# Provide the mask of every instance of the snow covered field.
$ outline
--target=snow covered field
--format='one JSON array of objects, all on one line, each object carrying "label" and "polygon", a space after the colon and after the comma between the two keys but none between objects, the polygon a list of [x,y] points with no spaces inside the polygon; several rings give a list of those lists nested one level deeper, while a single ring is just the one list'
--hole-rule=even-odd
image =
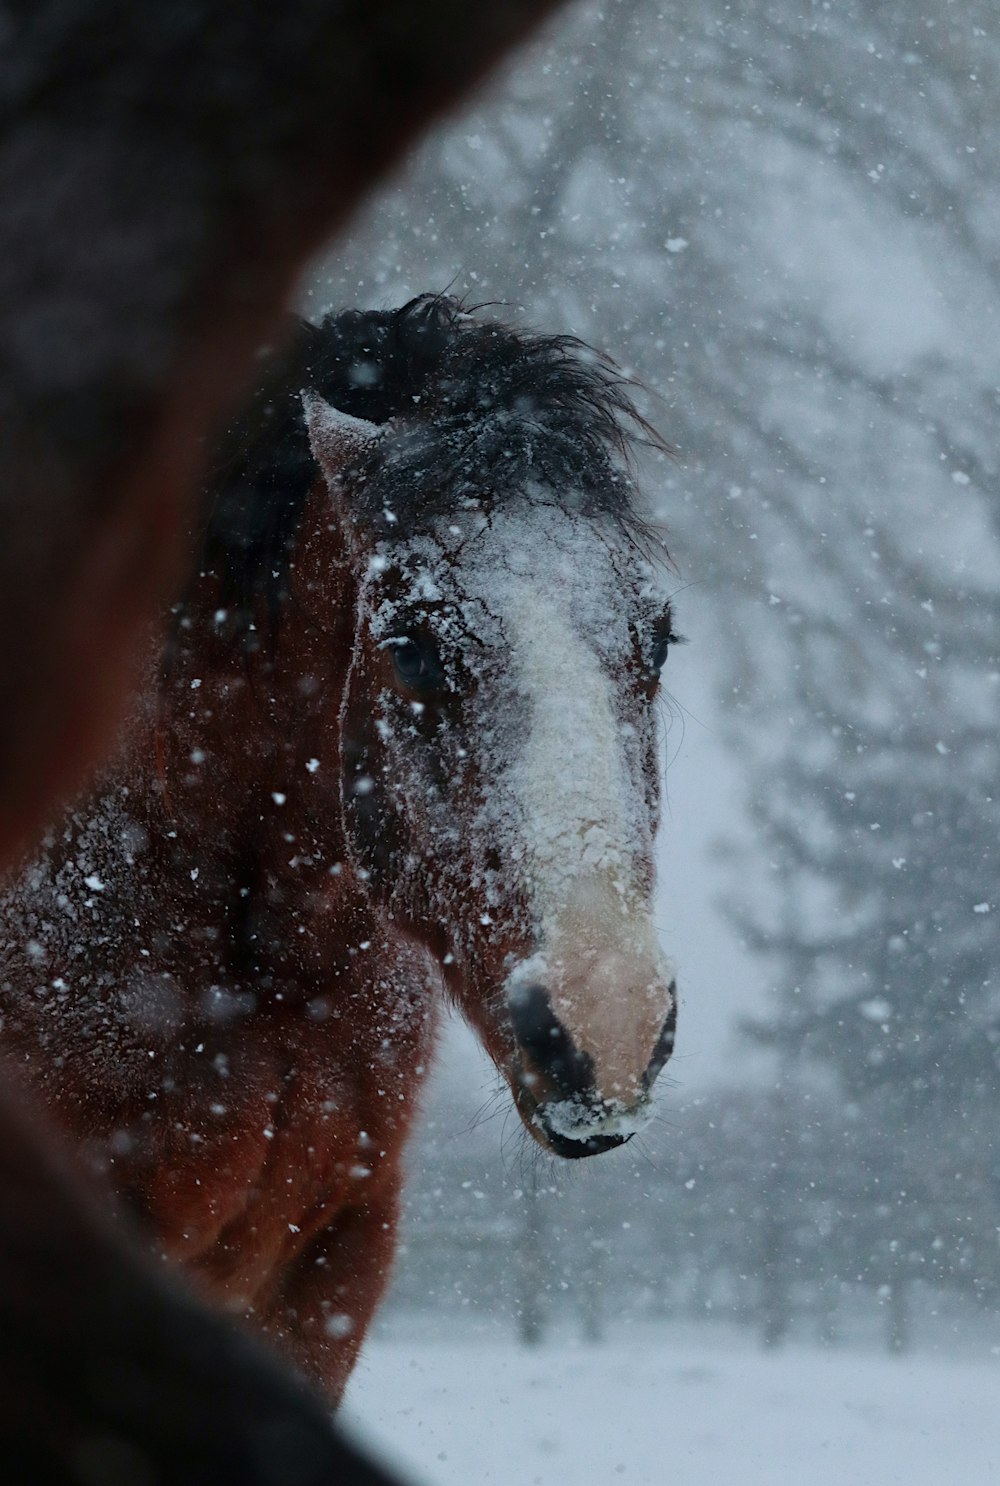
[{"label": "snow covered field", "polygon": [[531,1353],[492,1333],[446,1341],[451,1326],[443,1322],[439,1340],[421,1340],[416,1325],[375,1340],[364,1355],[344,1407],[344,1421],[403,1468],[419,1486],[678,1486],[893,1486],[974,1486],[1000,1480],[1000,1357],[984,1345],[972,1361],[929,1351],[897,1359],[875,1352],[791,1348],[776,1355],[762,1355],[749,1334],[722,1326],[679,1325],[592,1347],[568,1338]]}]

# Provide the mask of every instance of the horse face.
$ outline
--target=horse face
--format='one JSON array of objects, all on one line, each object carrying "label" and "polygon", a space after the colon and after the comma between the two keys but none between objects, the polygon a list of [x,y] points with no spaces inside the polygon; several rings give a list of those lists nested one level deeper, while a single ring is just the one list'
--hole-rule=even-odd
[{"label": "horse face", "polygon": [[563,1157],[586,1156],[622,1143],[648,1120],[653,1082],[672,1050],[676,1006],[673,976],[657,945],[652,919],[653,851],[660,795],[655,695],[670,632],[670,613],[651,568],[613,519],[578,511],[541,489],[504,502],[474,503],[421,531],[394,536],[390,520],[378,542],[357,539],[357,631],[342,713],[343,790],[346,830],[356,862],[390,916],[438,955],[448,985],[509,1083],[524,1124],[535,1139]]}]

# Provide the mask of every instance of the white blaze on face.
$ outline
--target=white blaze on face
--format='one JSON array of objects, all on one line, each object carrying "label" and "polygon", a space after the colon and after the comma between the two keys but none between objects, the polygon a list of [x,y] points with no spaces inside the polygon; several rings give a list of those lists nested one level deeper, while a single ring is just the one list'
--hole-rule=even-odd
[{"label": "white blaze on face", "polygon": [[[629,654],[627,601],[609,551],[584,524],[546,508],[544,522],[512,519],[495,527],[490,599],[511,652],[511,686],[520,703],[517,725],[508,731],[509,760],[498,782],[498,805],[516,821],[520,862],[545,968],[544,983],[555,1012],[579,1049],[592,1057],[598,1091],[606,1101],[630,1108],[643,1098],[641,1083],[670,1007],[670,972],[656,942],[645,875],[652,844],[639,737],[633,722],[621,715],[614,673]],[[524,969],[514,971],[509,991],[524,983]],[[580,1138],[594,1133],[591,1119]]]},{"label": "white blaze on face", "polygon": [[520,810],[533,901],[543,922],[564,902],[570,885],[583,874],[599,874],[623,906],[632,897],[630,863],[634,850],[635,809],[630,804],[629,782],[610,682],[592,645],[587,645],[574,626],[568,591],[558,588],[558,578],[549,593],[532,585],[513,584],[503,613],[512,645],[515,686],[527,703],[526,725],[519,752],[508,771],[508,782]]}]

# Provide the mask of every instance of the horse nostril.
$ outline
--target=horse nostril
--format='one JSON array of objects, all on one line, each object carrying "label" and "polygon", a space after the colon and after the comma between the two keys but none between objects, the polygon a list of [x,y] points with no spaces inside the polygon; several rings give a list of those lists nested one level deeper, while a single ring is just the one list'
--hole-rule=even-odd
[{"label": "horse nostril", "polygon": [[577,1050],[569,1033],[555,1015],[547,992],[542,985],[531,984],[517,990],[510,998],[510,1013],[517,1042],[539,1073],[545,1076],[563,1097],[583,1094],[595,1089],[593,1061],[590,1055]]},{"label": "horse nostril", "polygon": [[677,1018],[677,1001],[676,982],[672,981],[669,988],[669,994],[671,998],[670,1009],[665,1020],[643,1080],[643,1087],[647,1092],[672,1054],[675,1038]]}]

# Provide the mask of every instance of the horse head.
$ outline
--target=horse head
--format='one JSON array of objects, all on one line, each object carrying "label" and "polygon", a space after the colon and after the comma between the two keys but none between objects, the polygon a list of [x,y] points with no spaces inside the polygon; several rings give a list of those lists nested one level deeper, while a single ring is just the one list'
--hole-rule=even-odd
[{"label": "horse head", "polygon": [[396,925],[433,951],[451,992],[507,1080],[526,1128],[539,1143],[567,1158],[590,1155],[628,1140],[649,1118],[653,1083],[672,1050],[676,1011],[674,978],[657,942],[652,913],[654,850],[661,790],[656,699],[672,630],[671,613],[634,511],[632,481],[614,449],[621,412],[632,411],[619,378],[568,340],[524,338],[495,325],[475,345],[456,315],[451,359],[400,412],[378,422],[346,414],[315,392],[304,398],[312,450],[323,471],[356,586],[355,629],[340,714],[343,817],[353,865]]}]

